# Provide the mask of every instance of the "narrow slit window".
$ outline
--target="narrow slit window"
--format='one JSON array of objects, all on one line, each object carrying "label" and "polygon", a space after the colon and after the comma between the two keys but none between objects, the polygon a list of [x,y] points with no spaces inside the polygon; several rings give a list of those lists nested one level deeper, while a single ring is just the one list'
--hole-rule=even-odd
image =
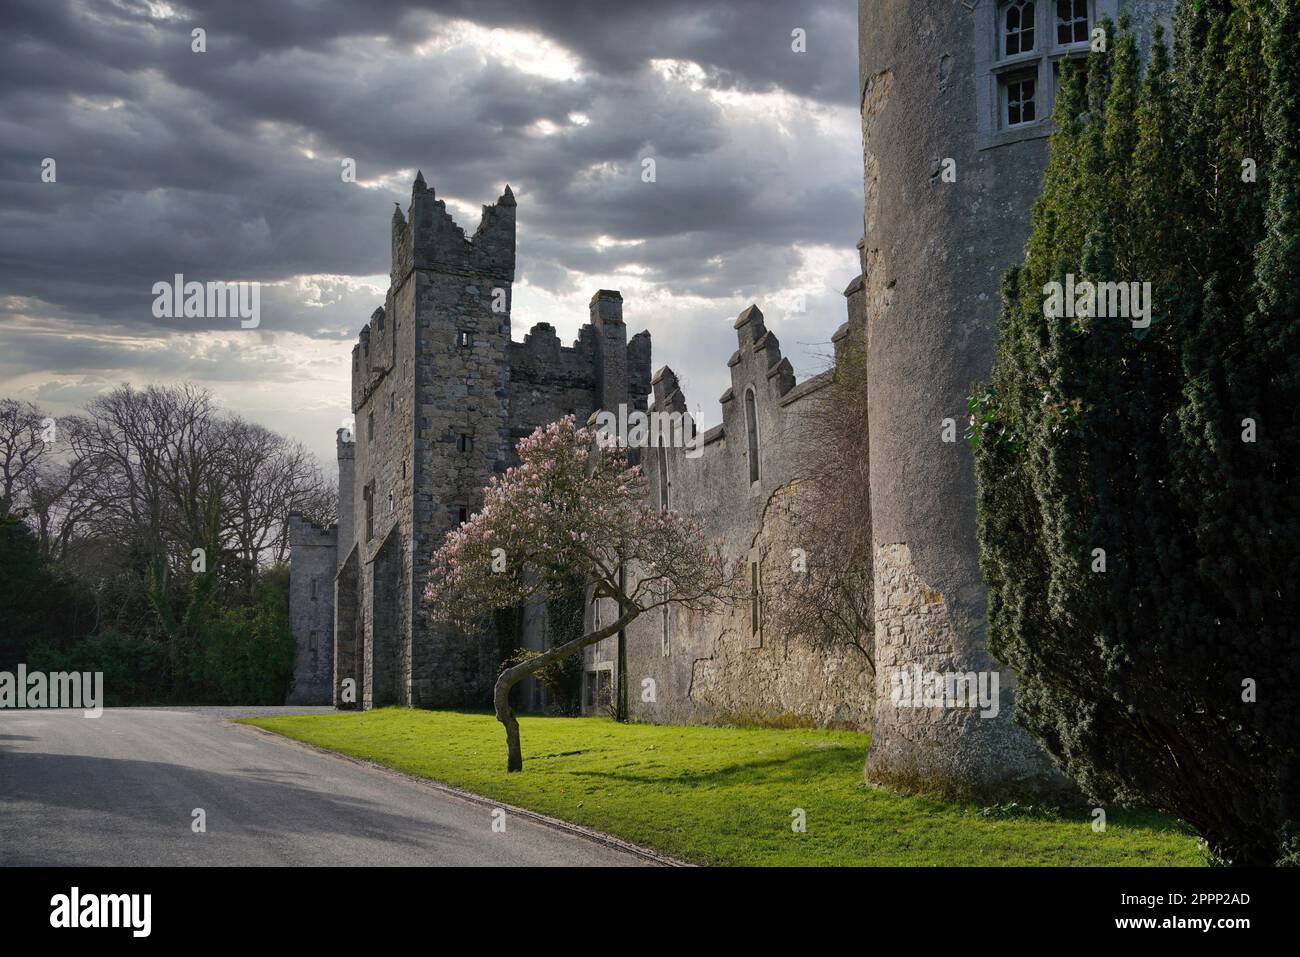
[{"label": "narrow slit window", "polygon": [[666,450],[662,444],[657,447],[657,455],[659,478],[660,505],[662,511],[667,511],[670,506],[670,493],[667,455]]},{"label": "narrow slit window", "polygon": [[747,431],[747,453],[749,469],[749,479],[751,484],[759,481],[759,436],[754,393],[751,387],[745,394],[745,408]]},{"label": "narrow slit window", "polygon": [[669,657],[671,646],[671,607],[669,603],[670,591],[669,585],[665,582],[661,587],[659,596],[662,602],[661,607],[661,652],[663,657]]}]

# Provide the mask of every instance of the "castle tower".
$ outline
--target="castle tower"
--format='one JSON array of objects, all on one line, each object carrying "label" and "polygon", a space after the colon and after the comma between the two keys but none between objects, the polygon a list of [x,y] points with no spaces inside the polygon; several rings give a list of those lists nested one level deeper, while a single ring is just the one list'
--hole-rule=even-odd
[{"label": "castle tower", "polygon": [[628,386],[628,357],[626,328],[622,314],[623,301],[620,291],[600,290],[590,299],[589,310],[590,321],[595,333],[595,366],[597,381],[597,403],[599,408],[617,413],[619,404],[627,402]]},{"label": "castle tower", "polygon": [[445,207],[419,177],[414,188],[401,269],[408,250],[411,260],[409,279],[393,276],[401,285],[399,314],[412,314],[415,328],[414,381],[412,541],[415,604],[410,648],[401,665],[411,704],[445,706],[480,704],[498,669],[501,656],[494,636],[461,634],[447,627],[430,625],[418,609],[429,558],[447,533],[481,506],[483,490],[510,453],[508,348],[511,340],[510,306],[515,268],[516,202],[509,185],[495,205],[484,206],[478,230],[468,239],[447,213]]},{"label": "castle tower", "polygon": [[[545,602],[526,616],[522,629],[506,624],[469,634],[429,620],[422,601],[430,560],[448,532],[480,508],[484,489],[516,459],[514,441],[569,413],[584,421],[597,407],[645,409],[650,385],[650,336],[644,331],[628,340],[619,292],[603,289],[592,298],[591,319],[572,346],[563,346],[550,325],[540,322],[519,342],[511,342],[512,285],[515,273],[516,200],[509,185],[495,204],[484,206],[478,229],[468,238],[420,174],[416,176],[407,210],[394,209],[391,224],[392,273],[385,302],[361,329],[351,357],[353,429],[337,431],[340,517],[331,555],[334,704],[341,708],[370,708],[393,704],[442,707],[487,705],[502,660],[521,647],[540,647],[546,636]],[[296,534],[292,591],[323,549],[303,531]]]},{"label": "castle tower", "polygon": [[337,679],[354,678],[357,706],[478,704],[500,658],[494,641],[430,626],[420,607],[429,558],[447,532],[480,506],[482,493],[507,451],[509,315],[515,256],[515,199],[509,187],[494,205],[485,206],[477,232],[468,238],[420,174],[414,182],[409,207],[392,213],[392,279],[384,306],[375,311],[353,350],[352,406],[356,424],[354,443],[340,442],[340,500],[351,521],[341,520],[336,628]]},{"label": "castle tower", "polygon": [[[863,257],[868,364],[869,444],[877,659],[876,714],[866,773],[868,782],[959,797],[991,797],[1059,793],[1065,783],[1029,736],[1012,722],[1015,676],[992,659],[985,645],[985,591],[978,566],[973,459],[965,439],[966,399],[972,383],[987,380],[992,364],[1000,273],[1022,256],[1032,202],[1040,190],[1051,108],[1060,58],[1084,56],[1096,21],[1129,8],[1146,46],[1154,16],[1169,16],[1173,0],[861,0],[859,8],[861,104],[865,187]],[[998,674],[1001,693],[996,718],[971,710],[898,706],[891,694],[896,674],[919,665],[924,671]]]},{"label": "castle tower", "polygon": [[294,684],[285,703],[293,705],[325,705],[331,702],[334,669],[335,665],[332,638],[334,626],[334,583],[338,550],[338,527],[320,528],[295,513],[289,516],[288,532],[291,555],[290,565],[289,616],[291,631],[295,639],[296,651],[293,669]]}]

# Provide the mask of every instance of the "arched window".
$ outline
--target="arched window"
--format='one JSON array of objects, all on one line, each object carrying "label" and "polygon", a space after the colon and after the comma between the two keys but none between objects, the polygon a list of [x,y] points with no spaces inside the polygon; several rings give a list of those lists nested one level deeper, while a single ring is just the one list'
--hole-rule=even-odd
[{"label": "arched window", "polygon": [[1003,51],[1003,56],[1012,56],[1032,51],[1035,47],[1035,3],[1030,0],[1012,0],[1003,5],[1000,19]]},{"label": "arched window", "polygon": [[754,392],[752,387],[745,392],[745,409],[747,433],[747,454],[749,466],[749,481],[753,483],[759,481],[759,435]]}]

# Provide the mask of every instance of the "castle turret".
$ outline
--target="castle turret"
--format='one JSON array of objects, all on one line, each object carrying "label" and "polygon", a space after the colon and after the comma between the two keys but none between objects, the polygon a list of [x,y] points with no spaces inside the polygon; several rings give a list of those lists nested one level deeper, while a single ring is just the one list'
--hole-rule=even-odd
[{"label": "castle turret", "polygon": [[628,401],[628,346],[625,326],[622,314],[622,295],[616,290],[599,290],[590,300],[589,311],[590,321],[595,333],[595,365],[597,377],[597,399],[600,408],[616,412],[619,405]]},{"label": "castle turret", "polygon": [[[1001,272],[1023,257],[1031,204],[1041,190],[1056,73],[1062,58],[1086,55],[1089,35],[1099,19],[1129,8],[1141,34],[1171,7],[1170,0],[1096,0],[1087,4],[1020,4],[1012,30],[1006,3],[952,4],[933,17],[933,5],[905,0],[859,0],[860,86],[865,188],[862,284],[847,289],[851,312],[860,310],[865,318],[876,655],[876,711],[865,777],[871,783],[988,801],[1059,796],[1069,785],[1013,717],[1015,675],[992,657],[986,639],[986,594],[979,569],[973,455],[963,436],[969,387],[990,377]],[[1001,692],[995,708],[912,707],[905,676],[915,673],[977,675]],[[924,43],[916,38],[921,17],[927,26]]]},{"label": "castle turret", "polygon": [[[481,507],[483,490],[511,456],[509,362],[512,292],[515,269],[516,200],[508,184],[496,203],[483,206],[480,223],[470,239],[449,214],[444,203],[419,175],[413,185],[403,257],[409,255],[410,267],[404,274],[397,271],[405,259],[394,262],[393,301],[400,317],[406,317],[413,350],[412,379],[398,378],[398,396],[412,390],[412,417],[398,419],[412,434],[403,434],[403,448],[388,451],[387,472],[410,496],[411,513],[398,509],[400,544],[393,559],[411,596],[421,596],[431,555],[448,532]],[[486,701],[500,661],[495,641],[432,624],[421,614],[403,622],[397,648],[397,703],[462,707]],[[387,507],[379,493],[377,511]]]},{"label": "castle turret", "polygon": [[647,406],[647,398],[651,390],[652,343],[650,331],[643,330],[632,337],[627,346],[628,389],[629,400],[634,408],[644,411]]},{"label": "castle turret", "polygon": [[289,621],[296,645],[293,688],[285,704],[306,705],[323,705],[332,702],[334,665],[333,644],[334,616],[334,584],[337,556],[337,526],[322,528],[293,513],[288,518],[288,536],[290,547]]}]

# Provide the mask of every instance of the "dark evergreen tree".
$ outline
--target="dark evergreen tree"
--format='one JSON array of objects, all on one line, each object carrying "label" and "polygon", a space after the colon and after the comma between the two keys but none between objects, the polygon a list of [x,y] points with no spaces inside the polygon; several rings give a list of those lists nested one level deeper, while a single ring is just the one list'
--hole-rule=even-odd
[{"label": "dark evergreen tree", "polygon": [[34,535],[26,525],[15,516],[0,517],[0,671],[12,671],[18,663],[27,661],[31,649],[37,642],[63,649],[95,626],[93,605],[80,590],[47,562]]},{"label": "dark evergreen tree", "polygon": [[[971,398],[982,564],[989,590],[989,646],[1020,675],[1018,718],[1096,800],[1161,807],[1192,824],[1222,860],[1244,864],[1295,862],[1300,841],[1300,606],[1296,588],[1300,572],[1300,233],[1300,0],[1183,0],[1177,12],[1174,63],[1158,33],[1142,80],[1136,40],[1124,22],[1088,60],[1086,94],[1081,71],[1067,68],[1055,110],[1049,161],[1023,264],[1007,273],[993,378]],[[1129,317],[1045,316],[1047,283],[1150,282],[1154,305],[1149,328],[1135,328]]]}]

